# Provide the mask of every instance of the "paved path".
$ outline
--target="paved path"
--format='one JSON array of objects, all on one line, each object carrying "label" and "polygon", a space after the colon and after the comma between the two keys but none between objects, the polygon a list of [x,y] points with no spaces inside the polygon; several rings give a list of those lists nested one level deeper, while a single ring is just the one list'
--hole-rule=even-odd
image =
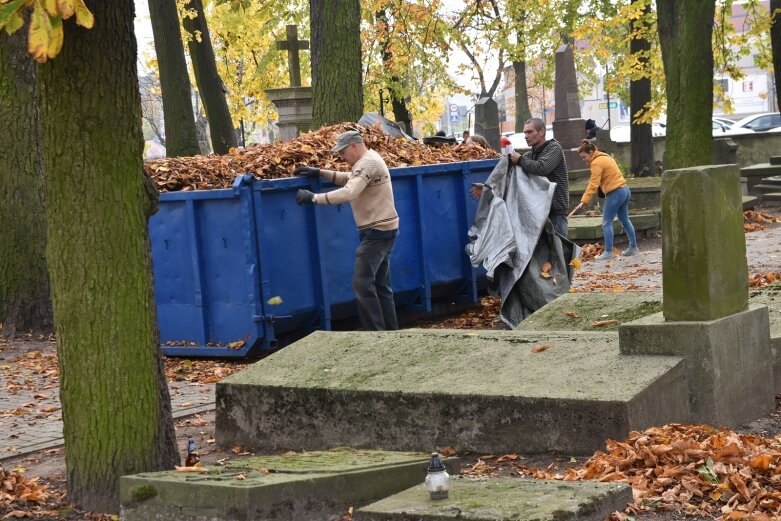
[{"label": "paved path", "polygon": [[[59,399],[59,382],[55,368],[56,360],[54,343],[48,342],[22,342],[0,344],[0,464],[4,460],[63,445],[61,411]],[[215,393],[215,384],[203,384],[183,381],[169,382],[174,419],[214,409]]]}]

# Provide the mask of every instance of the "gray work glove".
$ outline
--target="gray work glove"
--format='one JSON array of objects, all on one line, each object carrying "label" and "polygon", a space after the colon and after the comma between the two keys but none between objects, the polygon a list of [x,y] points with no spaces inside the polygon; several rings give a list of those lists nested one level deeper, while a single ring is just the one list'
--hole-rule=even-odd
[{"label": "gray work glove", "polygon": [[309,190],[299,189],[296,194],[296,202],[298,205],[307,204],[314,204],[315,194]]},{"label": "gray work glove", "polygon": [[298,176],[302,176],[310,178],[315,178],[320,176],[320,169],[315,167],[305,166],[295,168],[294,174]]}]

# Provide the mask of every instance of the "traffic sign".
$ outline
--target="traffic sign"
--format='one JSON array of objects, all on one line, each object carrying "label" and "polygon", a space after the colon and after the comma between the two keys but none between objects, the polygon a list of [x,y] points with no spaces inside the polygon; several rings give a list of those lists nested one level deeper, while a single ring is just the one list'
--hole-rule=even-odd
[{"label": "traffic sign", "polygon": [[450,109],[450,113],[453,114],[457,114],[458,112],[458,105],[454,103],[452,105],[451,103],[449,107]]},{"label": "traffic sign", "polygon": [[457,115],[451,115],[450,120],[452,122],[457,122],[459,120],[459,116]]}]

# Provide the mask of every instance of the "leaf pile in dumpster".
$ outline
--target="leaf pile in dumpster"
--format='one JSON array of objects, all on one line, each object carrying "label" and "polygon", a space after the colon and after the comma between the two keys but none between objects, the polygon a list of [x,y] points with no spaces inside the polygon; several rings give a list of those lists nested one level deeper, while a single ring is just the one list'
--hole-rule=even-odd
[{"label": "leaf pile in dumpster", "polygon": [[153,179],[161,192],[230,188],[237,176],[247,173],[261,179],[291,177],[296,167],[307,165],[334,170],[348,171],[349,167],[345,161],[330,152],[338,135],[346,130],[360,130],[368,148],[378,151],[389,167],[427,165],[432,164],[495,158],[499,156],[497,152],[472,144],[437,147],[424,145],[419,142],[389,135],[381,131],[378,125],[368,127],[351,123],[342,123],[302,134],[293,140],[253,146],[245,149],[232,149],[230,154],[222,156],[218,155],[167,158],[148,161],[144,166],[146,172]]},{"label": "leaf pile in dumpster", "polygon": [[[625,512],[632,514],[652,510],[683,510],[686,515],[716,516],[723,521],[740,519],[762,521],[781,518],[781,435],[771,438],[737,433],[728,429],[718,429],[705,425],[670,424],[662,427],[649,428],[642,432],[632,431],[624,441],[607,440],[606,451],[597,451],[585,463],[557,472],[552,466],[544,469],[521,465],[516,455],[510,455],[489,461],[496,456],[483,457],[471,468],[462,469],[463,474],[486,477],[499,474],[502,468],[510,466],[512,470],[535,478],[570,481],[595,480],[606,482],[624,482],[632,485],[633,499]],[[627,515],[616,512],[609,519],[627,519]]]}]

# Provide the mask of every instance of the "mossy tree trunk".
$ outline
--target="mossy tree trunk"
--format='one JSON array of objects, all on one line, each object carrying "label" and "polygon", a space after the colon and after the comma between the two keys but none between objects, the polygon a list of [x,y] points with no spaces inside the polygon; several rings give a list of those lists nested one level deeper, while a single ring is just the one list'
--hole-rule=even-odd
[{"label": "mossy tree trunk", "polygon": [[[652,127],[650,123],[639,124],[635,122],[638,115],[651,100],[651,79],[646,77],[630,81],[630,105],[631,109],[630,132],[631,160],[630,170],[634,175],[639,177],[652,176],[655,172]],[[651,47],[650,42],[644,38],[633,38],[630,43],[630,54],[640,54],[640,62],[645,64],[648,60],[647,55]],[[632,31],[639,29],[637,25],[645,23],[645,18],[632,21]],[[651,6],[649,1],[645,8],[645,15],[650,16]],[[632,0],[633,3],[647,0]]]},{"label": "mossy tree trunk", "polygon": [[50,272],[58,349],[67,484],[70,500],[89,510],[115,513],[118,509],[118,480],[121,475],[172,468],[179,460],[157,332],[147,220],[155,202],[145,185],[142,170],[141,106],[136,71],[136,48],[133,0],[89,3],[95,17],[94,27],[88,31],[76,26],[72,18],[65,22],[65,41],[61,54],[40,68],[40,101],[46,180],[47,259]]},{"label": "mossy tree trunk", "polygon": [[44,194],[43,161],[40,139],[40,120],[38,107],[35,65],[27,50],[27,28],[24,27],[9,37],[5,31],[0,32],[0,128],[0,210],[0,305],[0,322],[3,336],[14,337],[18,331],[50,332],[52,328],[52,313],[45,253],[46,242],[43,198]]},{"label": "mossy tree trunk", "polygon": [[230,148],[238,146],[237,133],[233,126],[229,109],[227,102],[225,88],[217,70],[214,52],[204,12],[202,0],[190,0],[189,8],[194,9],[198,15],[194,18],[184,18],[183,23],[185,30],[191,35],[188,45],[194,73],[199,92],[208,121],[213,151],[217,154],[227,154]]},{"label": "mossy tree trunk", "polygon": [[514,88],[516,112],[515,119],[515,133],[523,132],[524,123],[532,117],[529,105],[526,71],[526,61],[513,61],[512,63],[515,76],[515,88]]},{"label": "mossy tree trunk", "polygon": [[200,154],[191,97],[191,88],[179,25],[179,17],[175,0],[148,0],[151,21],[159,70],[165,128],[165,139],[166,153],[168,157],[191,156]]},{"label": "mossy tree trunk", "polygon": [[667,105],[667,118],[665,170],[712,163],[712,136],[713,72],[712,33],[715,10],[715,0],[656,0],[658,20],[658,27],[666,80]]},{"label": "mossy tree trunk", "polygon": [[313,128],[349,121],[359,121],[363,111],[363,97],[361,79],[360,8],[359,0],[310,0],[311,46],[313,108]]},{"label": "mossy tree trunk", "polygon": [[[777,101],[777,106],[781,108],[781,12],[773,18],[773,21],[770,31],[770,36],[772,51],[772,57],[774,72],[775,89]],[[781,0],[770,0],[770,14],[774,13],[781,8]]]}]

